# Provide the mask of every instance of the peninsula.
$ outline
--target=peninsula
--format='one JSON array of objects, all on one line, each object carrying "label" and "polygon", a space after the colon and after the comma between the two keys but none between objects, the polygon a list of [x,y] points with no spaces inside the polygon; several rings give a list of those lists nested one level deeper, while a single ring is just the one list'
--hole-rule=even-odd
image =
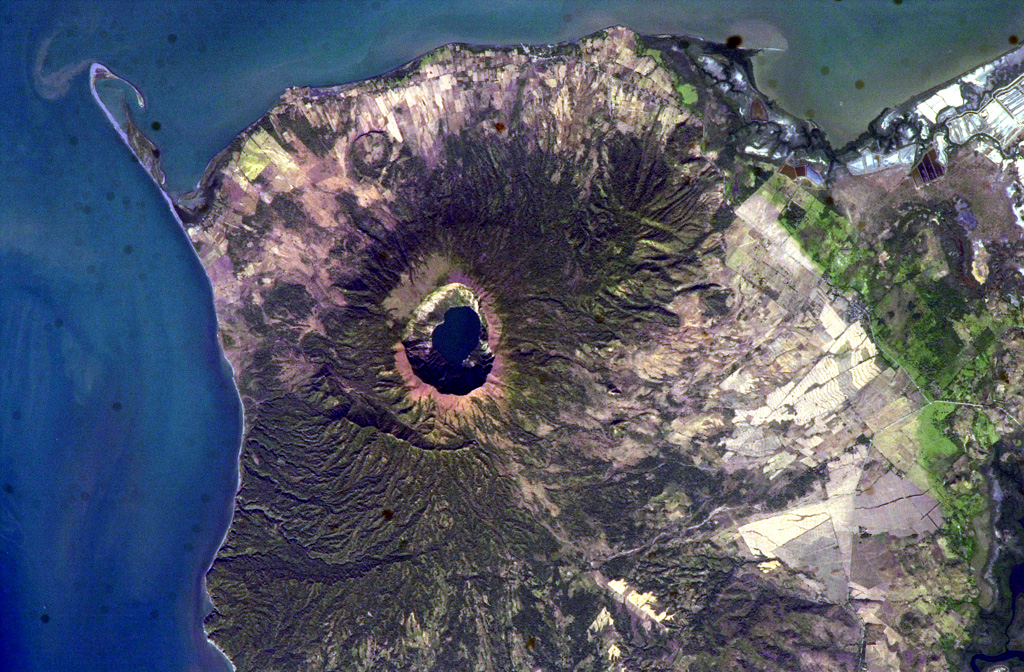
[{"label": "peninsula", "polygon": [[[814,124],[791,116],[756,88],[748,50],[692,38],[646,36],[616,26],[565,45],[504,47],[445,46],[378,78],[332,88],[293,88],[214,159],[195,193],[168,198],[212,281],[223,349],[233,366],[246,417],[235,519],[207,579],[214,606],[205,629],[240,670],[962,670],[972,656],[1024,648],[1006,578],[1024,560],[1022,432],[1024,371],[1020,143],[1024,135],[1024,52],[1015,52],[880,116],[862,138],[837,151]],[[159,151],[133,123],[108,116],[159,184]],[[114,74],[94,65],[93,86]]]}]

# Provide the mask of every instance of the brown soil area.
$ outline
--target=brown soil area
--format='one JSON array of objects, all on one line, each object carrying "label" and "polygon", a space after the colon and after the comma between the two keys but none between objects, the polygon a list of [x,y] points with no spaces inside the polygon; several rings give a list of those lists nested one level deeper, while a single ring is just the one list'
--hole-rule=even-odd
[{"label": "brown soil area", "polygon": [[1013,241],[1022,239],[1022,230],[1017,225],[1007,190],[1013,179],[987,158],[969,149],[964,149],[949,163],[946,176],[918,189],[902,168],[888,170],[865,176],[846,176],[837,181],[832,191],[838,209],[852,220],[858,229],[870,235],[881,234],[889,222],[889,216],[895,206],[915,201],[923,203],[948,200],[959,194],[969,202],[979,224],[972,237],[987,241]]}]

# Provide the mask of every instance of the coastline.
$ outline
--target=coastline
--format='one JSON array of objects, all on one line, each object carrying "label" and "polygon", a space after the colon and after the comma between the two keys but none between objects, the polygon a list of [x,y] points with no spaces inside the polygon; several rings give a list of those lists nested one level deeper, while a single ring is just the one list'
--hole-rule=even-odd
[{"label": "coastline", "polygon": [[[197,621],[192,624],[192,639],[195,644],[195,655],[204,663],[210,663],[219,654],[221,660],[216,662],[226,662],[232,671],[236,669],[234,664],[221,648],[208,637],[203,626],[204,619],[212,610],[213,604],[206,582],[206,577],[213,565],[220,550],[227,538],[234,509],[235,498],[241,485],[241,474],[238,466],[241,454],[245,411],[235,380],[235,371],[224,355],[222,344],[218,342],[216,348],[220,355],[221,364],[228,367],[232,374],[232,386],[243,419],[238,428],[237,448],[235,456],[235,491],[222,518],[227,521],[223,532],[203,570],[196,577],[193,596],[194,611]],[[140,155],[137,147],[131,142],[129,134],[121,125],[103,102],[96,89],[96,82],[106,79],[115,79],[129,86],[136,94],[139,106],[145,109],[146,102],[142,93],[129,81],[117,75],[101,63],[95,62],[89,66],[89,82],[90,94],[122,141],[150,177],[170,211],[182,235],[189,240],[177,206],[171,196],[147,165],[147,159]],[[196,262],[202,264],[191,242],[188,246]],[[212,293],[213,288],[207,276],[205,280]],[[159,161],[159,157],[147,157],[151,160]],[[202,647],[204,642],[211,649]]]},{"label": "coastline", "polygon": [[[182,231],[186,233],[187,210],[182,210],[184,202],[194,202],[200,209],[205,201],[203,191],[208,183],[208,177],[221,163],[225,154],[232,151],[234,141],[213,156],[194,190],[175,199],[165,188],[159,164],[159,152],[155,153],[139,141],[139,137],[145,138],[134,125],[129,116],[129,127],[122,126],[104,103],[96,89],[96,83],[105,79],[116,79],[127,84],[134,90],[138,98],[140,107],[145,108],[145,101],[138,89],[128,81],[116,75],[100,63],[94,63],[90,69],[90,87],[94,100],[99,106],[120,137],[156,185]],[[830,143],[826,143],[826,149],[834,155],[864,146],[879,138],[871,132],[876,121],[886,116],[891,110],[885,109],[880,112],[862,134],[845,145],[839,150],[835,150]],[[206,607],[210,598],[205,578],[217,557],[215,552],[197,585],[198,597],[206,597],[207,603],[201,599],[197,601],[199,613]],[[915,96],[893,109],[912,107],[936,91],[967,75],[963,74]],[[379,79],[397,75],[418,65],[427,54],[424,54],[377,77],[366,79]],[[358,80],[341,85],[328,87],[313,87],[310,91],[338,92],[357,86],[367,80]],[[206,636],[200,617],[199,635],[220,651],[219,647]],[[229,532],[227,527],[217,549],[222,546]],[[224,355],[221,347],[221,358],[231,364]],[[241,449],[241,435],[239,441],[239,452]],[[235,490],[240,486],[240,476]],[[975,69],[984,67],[992,61]],[[238,394],[237,384],[234,391]],[[784,111],[780,103],[779,110]],[[193,253],[199,258],[193,248]],[[701,38],[688,38],[696,40]]]},{"label": "coastline", "polygon": [[[864,41],[855,36],[834,55],[813,53],[807,61],[774,52],[765,54],[754,63],[759,87],[795,116],[814,118],[824,130],[833,146],[838,150],[854,142],[885,109],[903,106],[923,92],[942,88],[967,73],[994,62],[1019,48],[1000,34],[998,39],[986,36],[979,46],[978,36],[971,35],[969,42],[954,42],[956,49],[939,42],[935,45],[937,58],[932,62],[926,62],[912,50],[888,49],[871,57],[859,57],[856,51],[849,53],[854,43]],[[898,77],[880,78],[871,72],[871,60],[887,57],[894,63],[887,68],[900,73]],[[796,34],[789,52],[811,46],[802,44]],[[924,34],[939,33],[937,29],[925,24],[920,29]],[[863,80],[863,88],[854,87],[858,80]]]}]

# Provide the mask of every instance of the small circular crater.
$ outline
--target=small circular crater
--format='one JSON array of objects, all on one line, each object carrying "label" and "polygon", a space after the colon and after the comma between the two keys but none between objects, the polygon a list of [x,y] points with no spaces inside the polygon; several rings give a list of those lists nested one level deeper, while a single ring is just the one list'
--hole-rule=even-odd
[{"label": "small circular crater", "polygon": [[865,82],[862,80],[856,80],[855,85],[856,90],[861,90],[865,88]]},{"label": "small circular crater", "polygon": [[364,178],[373,179],[379,179],[390,162],[393,144],[391,138],[385,133],[381,131],[370,131],[356,138],[352,143],[348,151],[348,156],[353,172]]}]

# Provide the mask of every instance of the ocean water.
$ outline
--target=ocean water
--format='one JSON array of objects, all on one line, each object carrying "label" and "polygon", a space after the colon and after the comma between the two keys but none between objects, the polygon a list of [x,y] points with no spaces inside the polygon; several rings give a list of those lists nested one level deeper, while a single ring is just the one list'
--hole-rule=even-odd
[{"label": "ocean water", "polygon": [[97,59],[141,88],[149,105],[137,118],[162,149],[171,191],[192,189],[210,157],[265,110],[286,86],[335,84],[372,76],[450,40],[499,43],[565,41],[618,22],[652,33],[684,32],[718,39],[740,33],[748,46],[787,47],[759,58],[759,79],[795,113],[809,112],[838,140],[857,133],[878,110],[1006,50],[1010,34],[1024,33],[1017,2],[823,0],[769,3],[751,0],[624,2],[358,2],[28,2],[8,0],[0,5],[0,84],[5,95],[0,122],[0,671],[227,670],[227,664],[201,637],[201,620],[208,607],[201,580],[227,528],[235,489],[241,410],[228,367],[217,348],[211,290],[188,243],[149,181],[88,96],[84,67]]},{"label": "ocean water", "polygon": [[[195,648],[202,615],[200,580],[229,522],[241,412],[227,366],[216,347],[212,295],[189,245],[146,176],[133,166],[128,153],[104,122],[81,79],[60,101],[50,102],[32,94],[22,72],[4,67],[4,90],[16,92],[4,112],[0,232],[0,668],[8,670],[183,670],[205,658],[205,669],[218,669],[211,647]],[[0,43],[19,38],[5,27]]]}]

